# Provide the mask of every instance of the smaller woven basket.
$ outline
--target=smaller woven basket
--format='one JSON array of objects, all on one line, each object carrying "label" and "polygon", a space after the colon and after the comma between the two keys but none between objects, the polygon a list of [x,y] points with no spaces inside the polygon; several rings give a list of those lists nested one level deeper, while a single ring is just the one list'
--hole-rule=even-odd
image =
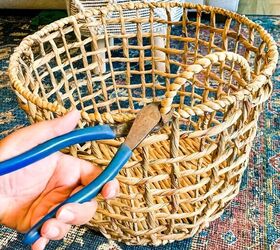
[{"label": "smaller woven basket", "polygon": [[[74,15],[79,12],[83,12],[88,9],[93,8],[98,8],[102,7],[106,8],[109,5],[114,4],[112,3],[119,4],[133,4],[143,2],[142,0],[97,0],[99,1],[93,0],[66,0],[67,11],[69,15]],[[124,8],[121,15],[125,18],[135,18],[136,14],[141,18],[149,18],[150,14],[150,8],[142,8],[137,10],[132,8]],[[106,28],[107,32],[114,33],[112,34],[117,34],[121,33],[121,26],[119,22],[110,24]],[[179,21],[182,14],[182,8],[172,8],[170,17],[172,21]],[[126,33],[136,33],[137,27],[134,22],[125,22]],[[158,22],[159,23],[154,23],[153,28],[154,31],[161,31],[163,32],[166,28],[166,24]],[[155,10],[154,16],[157,18],[161,18],[165,17],[166,13],[163,8],[159,8]],[[119,11],[112,11],[108,12],[106,18],[115,18],[119,17]],[[142,32],[149,32],[150,28],[149,21],[141,25]],[[170,0],[156,0],[152,2],[170,2]],[[90,33],[85,30],[86,35]],[[183,0],[178,0],[178,2],[183,2]]]},{"label": "smaller woven basket", "polygon": [[[149,135],[133,152],[132,157],[117,177],[120,183],[120,194],[118,198],[108,201],[98,197],[99,206],[96,215],[90,223],[91,227],[103,233],[106,237],[132,244],[148,244],[159,245],[193,236],[222,214],[225,207],[238,193],[242,175],[249,159],[250,150],[256,133],[258,118],[263,104],[270,96],[272,89],[270,78],[276,66],[278,56],[276,45],[272,38],[262,27],[243,16],[216,8],[185,3],[131,3],[120,5],[109,5],[104,8],[91,9],[55,22],[23,40],[10,59],[9,74],[12,86],[16,93],[21,107],[28,115],[32,122],[52,119],[65,113],[74,106],[81,110],[82,118],[79,124],[81,128],[98,124],[121,124],[133,120],[138,111],[145,105],[152,102],[160,102],[162,106],[161,113],[167,113],[172,107],[176,110],[171,122],[159,132]],[[125,138],[119,138],[114,140],[91,142],[66,148],[64,152],[86,160],[105,168]],[[181,21],[171,21],[172,8],[181,8],[183,15]],[[154,45],[154,37],[165,37],[164,48]],[[152,28],[162,23],[167,26],[165,33],[159,33]],[[120,33],[111,33],[109,29],[110,25],[119,25]],[[125,10],[134,10],[137,15],[128,17],[122,16]],[[131,33],[126,31],[127,24],[136,26],[136,33]],[[155,66],[157,62],[164,62],[165,71],[158,70]],[[196,15],[193,19],[188,16],[188,10],[196,9]],[[149,17],[140,17],[142,9],[149,10]],[[165,18],[154,15],[157,9],[165,13]],[[223,23],[216,22],[216,15],[224,15]],[[100,39],[105,40],[105,47],[97,47]],[[155,55],[158,50],[165,54],[164,59]],[[113,17],[108,17],[108,13],[119,13]],[[89,35],[83,36],[81,30],[86,30]],[[109,39],[115,39],[114,44],[110,44]],[[147,24],[151,29],[142,30]],[[108,67],[103,71],[104,64]],[[100,56],[106,52],[106,57]]]}]

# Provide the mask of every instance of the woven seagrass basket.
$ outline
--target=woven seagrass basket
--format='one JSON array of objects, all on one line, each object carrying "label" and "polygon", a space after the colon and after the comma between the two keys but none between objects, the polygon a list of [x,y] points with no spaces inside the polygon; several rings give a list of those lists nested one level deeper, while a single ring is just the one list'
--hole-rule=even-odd
[{"label": "woven seagrass basket", "polygon": [[[98,196],[99,206],[96,216],[92,219],[90,226],[110,238],[132,244],[148,244],[159,245],[193,236],[222,214],[225,207],[238,193],[242,175],[247,164],[252,143],[256,133],[258,116],[262,110],[262,105],[270,96],[272,89],[271,76],[276,66],[278,55],[276,45],[271,36],[261,27],[245,17],[222,9],[185,3],[131,3],[121,5],[109,5],[105,8],[88,10],[52,23],[36,33],[24,39],[11,57],[9,71],[12,86],[17,94],[20,106],[28,115],[32,122],[47,120],[64,114],[74,106],[81,110],[82,118],[79,124],[80,128],[100,124],[121,124],[133,120],[138,111],[145,105],[152,102],[161,102],[162,107],[161,112],[166,114],[173,106],[176,111],[170,124],[145,139],[134,151],[131,159],[118,176],[121,188],[120,197],[106,202]],[[124,138],[114,140],[91,142],[73,146],[63,151],[86,160],[105,168]],[[181,21],[171,21],[169,12],[176,7],[182,8],[183,15]],[[156,47],[152,39],[157,36],[165,37],[165,47]],[[167,25],[165,34],[159,33],[152,28],[159,23]],[[136,15],[132,17],[125,17],[121,14],[127,9],[136,10]],[[109,32],[110,25],[118,25],[121,31],[117,35]],[[149,18],[143,18],[138,15],[144,7],[149,9]],[[158,8],[166,14],[164,18],[155,17],[154,12]],[[155,64],[164,61],[165,71],[156,70]],[[135,33],[126,32],[126,25],[133,25],[137,28]],[[105,39],[105,48],[98,48],[98,39]],[[218,23],[216,19],[217,15],[224,15],[224,23]],[[189,9],[196,9],[195,17],[188,17]],[[164,59],[155,55],[157,50],[165,53]],[[144,32],[141,27],[150,25],[150,30]],[[119,13],[113,17],[107,14],[113,12]],[[89,35],[80,34],[86,28]],[[109,43],[109,39],[114,39],[114,45]],[[107,57],[98,56],[105,52]],[[106,67],[105,73],[102,68],[105,63]]]}]

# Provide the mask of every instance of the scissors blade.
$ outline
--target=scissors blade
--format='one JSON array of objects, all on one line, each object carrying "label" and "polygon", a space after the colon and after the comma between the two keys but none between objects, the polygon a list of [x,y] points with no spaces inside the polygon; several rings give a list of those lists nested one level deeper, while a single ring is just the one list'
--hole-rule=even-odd
[{"label": "scissors blade", "polygon": [[132,150],[137,147],[148,134],[158,125],[161,120],[162,117],[159,108],[159,104],[153,103],[152,103],[142,108],[142,109],[137,115],[132,125],[124,143],[125,144],[130,147],[131,151]]},{"label": "scissors blade", "polygon": [[[116,138],[125,137],[127,137],[129,133],[134,122],[134,120],[131,120],[127,122],[122,124],[114,125],[115,126],[110,125],[111,129],[112,129],[116,136]],[[173,108],[170,112],[164,115],[161,114],[161,119],[156,126],[151,129],[150,132],[157,132],[166,124],[170,121],[172,116],[174,112],[174,110]],[[159,104],[153,103],[148,105],[141,110],[137,116],[139,115],[143,116],[142,112],[147,112],[145,111],[147,108],[148,112],[149,113],[153,109],[155,109],[156,114],[158,115],[158,111],[157,113],[156,108],[157,104],[159,107]],[[154,118],[154,120],[155,124],[158,119],[157,115]],[[141,120],[143,119],[141,118],[138,119],[145,123],[145,120]],[[150,128],[150,127],[146,127],[148,131]],[[141,131],[137,131],[139,132],[136,134],[140,133],[141,135]],[[154,106],[151,108],[150,105]],[[150,125],[153,126],[154,123]],[[147,124],[144,125],[147,126]],[[141,127],[141,122],[140,125]]]}]

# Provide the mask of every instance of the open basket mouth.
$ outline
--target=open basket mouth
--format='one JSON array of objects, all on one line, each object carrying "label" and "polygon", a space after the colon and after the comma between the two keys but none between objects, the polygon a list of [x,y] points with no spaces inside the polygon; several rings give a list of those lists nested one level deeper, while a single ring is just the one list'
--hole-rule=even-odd
[{"label": "open basket mouth", "polygon": [[[161,112],[166,113],[173,107],[176,111],[171,123],[142,142],[134,152],[132,159],[119,174],[121,193],[119,198],[108,203],[99,199],[100,207],[92,225],[113,238],[133,244],[162,244],[192,236],[221,214],[223,207],[238,193],[241,176],[248,162],[251,144],[256,132],[256,126],[262,103],[270,96],[271,90],[270,78],[276,66],[278,56],[276,44],[269,34],[261,27],[243,16],[213,7],[174,2],[172,3],[131,3],[120,5],[109,5],[105,8],[88,10],[55,22],[23,40],[10,59],[9,74],[12,85],[18,97],[20,105],[28,114],[32,122],[50,119],[63,114],[73,107],[80,109],[83,116],[78,126],[84,127],[102,123],[115,124],[131,121],[142,107],[151,102],[160,102],[162,107]],[[117,140],[90,142],[72,147],[65,151],[81,158],[103,166],[107,165],[121,142]],[[171,14],[173,8],[179,8],[183,14],[181,20],[173,20]],[[136,16],[122,16],[123,10],[135,10]],[[114,23],[121,31],[113,34],[109,29]],[[195,9],[197,13],[193,17],[188,16],[188,9]],[[149,13],[149,18],[140,16],[144,7]],[[165,12],[165,16],[154,16],[156,9]],[[128,32],[126,23],[135,28],[135,32]],[[223,21],[217,22],[217,15],[225,16]],[[153,29],[155,24],[162,29]],[[107,15],[113,11],[115,16]],[[158,44],[157,38],[163,43]]]},{"label": "open basket mouth", "polygon": [[[231,51],[241,55],[249,61],[254,81],[251,84],[251,90],[257,92],[267,80],[275,68],[277,57],[277,49],[274,41],[261,27],[244,17],[221,9],[190,4],[170,3],[155,3],[151,4],[133,3],[134,4],[111,5],[106,8],[88,10],[84,13],[55,22],[47,26],[40,31],[24,39],[11,58],[11,62],[9,71],[12,84],[23,100],[28,99],[37,106],[64,114],[71,105],[97,116],[102,113],[110,113],[117,109],[135,111],[139,104],[149,102],[149,98],[160,102],[172,82],[184,69],[187,65],[194,64],[197,59],[216,51]],[[140,13],[136,17],[118,18],[106,18],[109,11],[117,12],[121,15],[122,9],[132,9],[136,10],[148,9],[152,13],[157,9],[165,13],[165,17],[154,20],[150,17],[141,19]],[[141,32],[142,24],[151,22],[165,25],[164,32]],[[172,21],[170,14],[171,9],[181,7],[185,13],[180,21]],[[123,30],[120,34],[113,34],[106,32],[106,28],[111,22],[119,24]],[[220,13],[229,17],[220,27],[216,22],[214,17]],[[125,23],[134,23],[137,27],[135,34],[126,33]],[[186,13],[187,9],[197,9],[197,15],[195,19],[188,19]],[[165,39],[165,44],[161,47],[156,46],[154,40],[157,36]],[[155,64],[159,61],[165,63],[165,68],[158,71]],[[211,21],[205,21],[201,16],[211,11]],[[102,16],[102,22],[93,22],[91,16]],[[80,31],[86,27],[91,35],[85,37]],[[155,55],[158,49],[166,55],[160,58]],[[98,47],[100,40],[105,40],[105,47]],[[201,84],[196,81],[197,88],[204,88],[203,79]],[[226,70],[234,71],[234,64],[230,64]],[[103,34],[98,34],[97,28],[103,27]],[[215,81],[213,74],[219,74],[218,68],[210,77]],[[110,39],[116,40],[113,45],[108,44]],[[105,71],[101,69],[105,63],[107,67]],[[209,91],[213,98],[220,99]],[[248,25],[243,32],[242,25]],[[123,105],[131,98],[129,105]],[[222,75],[217,77],[221,79],[226,76]],[[204,40],[198,36],[205,36]],[[163,79],[157,81],[158,76]],[[106,57],[102,58],[102,52]],[[257,45],[261,46],[259,51]],[[222,25],[226,25],[224,30]]]}]

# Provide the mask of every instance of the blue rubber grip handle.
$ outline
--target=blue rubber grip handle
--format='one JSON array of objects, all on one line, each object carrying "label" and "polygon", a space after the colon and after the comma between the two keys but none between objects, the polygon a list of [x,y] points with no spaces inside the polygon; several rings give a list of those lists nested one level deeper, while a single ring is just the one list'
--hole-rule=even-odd
[{"label": "blue rubber grip handle", "polygon": [[21,154],[13,158],[0,162],[0,176],[4,175],[25,167],[54,153],[62,149],[72,145],[89,141],[104,139],[111,139],[115,138],[115,134],[111,128],[107,125],[96,125],[98,126],[89,127],[82,129],[72,131],[68,133],[49,140]]},{"label": "blue rubber grip handle", "polygon": [[57,212],[59,208],[68,203],[82,203],[87,202],[91,200],[98,195],[104,185],[109,181],[114,179],[121,169],[129,159],[132,153],[131,149],[126,144],[122,144],[115,155],[110,163],[97,178],[81,190],[60,204],[49,213],[45,216],[36,224],[31,228],[24,238],[24,244],[32,244],[40,238],[40,231],[42,226],[47,220],[55,217]]}]

